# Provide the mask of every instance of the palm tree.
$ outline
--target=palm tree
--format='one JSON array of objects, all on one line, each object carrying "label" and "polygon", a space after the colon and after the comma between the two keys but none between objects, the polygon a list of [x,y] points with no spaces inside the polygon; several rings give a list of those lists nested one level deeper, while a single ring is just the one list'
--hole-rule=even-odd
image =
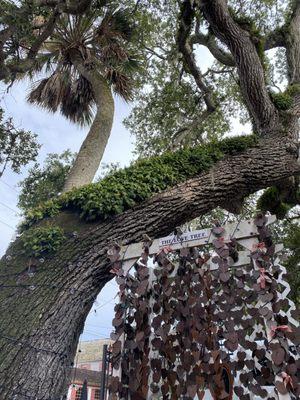
[{"label": "palm tree", "polygon": [[138,66],[137,59],[129,54],[129,47],[132,30],[125,11],[119,11],[113,12],[108,12],[102,17],[86,14],[82,16],[62,16],[52,36],[46,43],[43,50],[39,55],[35,67],[35,71],[50,72],[50,75],[34,84],[28,98],[29,102],[39,105],[53,112],[59,110],[66,117],[77,124],[91,124],[89,131],[78,153],[77,157],[64,186],[64,192],[76,187],[92,182],[100,163],[110,135],[114,116],[114,102],[112,90],[128,102],[132,96],[133,81],[132,76],[134,71]]}]

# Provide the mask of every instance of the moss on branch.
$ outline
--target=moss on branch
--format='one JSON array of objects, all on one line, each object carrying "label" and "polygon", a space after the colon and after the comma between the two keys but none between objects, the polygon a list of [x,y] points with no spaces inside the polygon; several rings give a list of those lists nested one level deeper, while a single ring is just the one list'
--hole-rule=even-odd
[{"label": "moss on branch", "polygon": [[79,214],[85,221],[104,220],[110,217],[121,213],[148,199],[153,195],[196,176],[212,167],[216,162],[228,156],[240,153],[257,144],[258,138],[254,135],[249,136],[240,136],[209,143],[205,145],[180,150],[176,152],[167,152],[162,155],[140,160],[128,167],[117,171],[97,183],[87,185],[64,194],[58,198],[47,202],[28,212],[21,229],[27,229],[42,219],[56,216],[60,211],[69,210]]},{"label": "moss on branch", "polygon": [[282,111],[286,111],[290,109],[293,105],[294,101],[294,97],[295,95],[300,93],[300,85],[296,84],[292,84],[294,85],[289,85],[285,91],[283,92],[277,93],[271,92],[270,95],[273,102],[277,109]]}]

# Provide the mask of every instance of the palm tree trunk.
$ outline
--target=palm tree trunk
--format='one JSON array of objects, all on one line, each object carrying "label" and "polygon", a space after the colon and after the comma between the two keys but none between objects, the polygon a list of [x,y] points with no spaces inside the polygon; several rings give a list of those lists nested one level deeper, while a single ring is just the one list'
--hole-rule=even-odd
[{"label": "palm tree trunk", "polygon": [[80,187],[86,184],[91,183],[99,167],[101,161],[111,132],[114,114],[114,102],[110,86],[97,70],[88,70],[85,66],[81,58],[75,55],[72,61],[78,71],[91,83],[94,93],[97,109],[95,117],[88,134],[80,149],[74,164],[70,171],[62,192],[66,192],[74,188]]}]

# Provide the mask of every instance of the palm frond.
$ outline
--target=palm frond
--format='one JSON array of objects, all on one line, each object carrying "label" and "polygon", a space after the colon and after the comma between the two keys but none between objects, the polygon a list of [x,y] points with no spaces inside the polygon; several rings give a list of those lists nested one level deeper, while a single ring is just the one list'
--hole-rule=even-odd
[{"label": "palm frond", "polygon": [[110,13],[106,14],[98,28],[97,33],[99,38],[104,38],[108,40],[120,38],[124,39],[126,41],[130,41],[134,30],[134,26],[130,21],[128,15],[125,10],[119,10],[114,13]]},{"label": "palm frond", "polygon": [[121,96],[125,101],[130,101],[132,100],[133,90],[133,82],[131,78],[127,75],[123,73],[120,71],[113,69],[108,69],[107,74],[106,72],[106,77],[111,84],[113,88],[114,92]]},{"label": "palm frond", "polygon": [[89,81],[81,75],[80,75],[72,85],[62,100],[61,105],[61,113],[70,120],[75,123],[82,125],[91,124],[93,117],[93,107],[95,103],[94,99],[94,95],[92,87]]},{"label": "palm frond", "polygon": [[128,60],[128,55],[125,49],[117,43],[110,43],[101,48],[100,59],[101,60],[103,64],[112,64],[110,63],[117,64]]},{"label": "palm frond", "polygon": [[88,68],[97,68],[110,83],[114,91],[127,101],[132,100],[133,86],[133,74],[141,66],[136,58],[131,56],[126,43],[131,37],[133,30],[133,26],[130,15],[123,10],[119,10],[105,15],[101,22],[99,16],[92,14],[73,16],[62,15],[54,32],[44,45],[41,53],[37,58],[35,69],[36,73],[42,72],[51,73],[49,77],[41,80],[32,86],[31,91],[28,96],[28,101],[43,107],[52,112],[60,111],[64,116],[73,122],[83,125],[91,123],[94,114],[95,100],[91,83],[80,74],[72,63],[72,52],[77,51]]},{"label": "palm frond", "polygon": [[114,26],[115,30],[121,33],[123,38],[127,41],[130,41],[135,28],[133,24],[130,20],[129,15],[125,10],[120,10],[113,14],[114,22]]},{"label": "palm frond", "polygon": [[43,79],[33,86],[31,91],[26,99],[31,103],[36,104],[45,108],[52,112],[56,112],[58,109],[63,99],[70,90],[71,81],[70,72],[66,70],[62,71],[56,71],[48,78]]}]

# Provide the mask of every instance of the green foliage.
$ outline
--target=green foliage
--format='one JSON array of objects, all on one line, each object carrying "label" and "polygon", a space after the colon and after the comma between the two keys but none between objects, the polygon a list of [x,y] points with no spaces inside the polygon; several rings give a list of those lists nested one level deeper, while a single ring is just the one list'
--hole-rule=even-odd
[{"label": "green foliage", "polygon": [[298,94],[300,94],[300,84],[292,84],[287,87],[286,91],[290,96],[294,96]]},{"label": "green foliage", "polygon": [[57,199],[50,201],[39,207],[30,211],[26,215],[26,219],[22,227],[26,229],[39,220],[56,215],[61,210],[71,210],[79,213],[86,221],[101,220],[120,213],[149,198],[155,193],[160,192],[185,180],[193,177],[210,168],[213,164],[227,156],[239,153],[256,144],[258,139],[253,135],[228,138],[218,142],[212,142],[205,145],[180,150],[176,152],[167,152],[163,155],[139,160],[129,167],[117,171],[109,175],[98,183],[87,185],[64,194]]},{"label": "green foliage", "polygon": [[57,251],[61,245],[65,238],[64,232],[60,227],[54,226],[50,226],[32,228],[22,234],[21,239],[24,248],[27,256],[32,257],[38,257],[45,256]]},{"label": "green foliage", "polygon": [[265,213],[268,211],[272,214],[276,215],[278,217],[277,218],[281,219],[285,217],[287,213],[291,208],[291,206],[283,202],[282,201],[280,197],[280,192],[278,188],[274,186],[265,190],[261,197],[258,199],[257,204],[257,208],[263,212]]},{"label": "green foliage", "polygon": [[10,118],[6,120],[3,119],[4,114],[2,109],[0,107],[0,178],[8,166],[13,172],[20,173],[21,167],[27,165],[30,161],[34,161],[37,157],[40,146],[37,141],[37,135],[25,130],[15,128],[12,119]]},{"label": "green foliage", "polygon": [[285,111],[291,108],[293,104],[294,99],[293,98],[295,95],[300,93],[300,85],[298,84],[293,84],[288,86],[284,92],[274,93],[276,92],[271,92],[270,95],[272,100],[276,107],[280,110]]},{"label": "green foliage", "polygon": [[271,92],[270,95],[273,102],[277,109],[284,111],[285,111],[292,107],[293,103],[293,99],[290,94],[286,91],[285,92],[277,93]]},{"label": "green foliage", "polygon": [[296,205],[300,196],[299,191],[295,188],[295,192],[287,204],[287,202],[282,201],[281,194],[279,188],[275,186],[272,186],[265,190],[257,202],[257,208],[265,214],[268,210],[272,214],[276,215],[278,219],[283,219],[287,214],[292,207]]},{"label": "green foliage", "polygon": [[43,203],[57,196],[62,190],[67,176],[73,163],[75,155],[70,152],[70,149],[60,154],[56,154],[52,153],[47,156],[43,166],[37,163],[29,170],[28,175],[24,180],[19,183],[21,190],[18,206],[24,211],[28,211],[32,208],[36,208],[39,204]]}]

